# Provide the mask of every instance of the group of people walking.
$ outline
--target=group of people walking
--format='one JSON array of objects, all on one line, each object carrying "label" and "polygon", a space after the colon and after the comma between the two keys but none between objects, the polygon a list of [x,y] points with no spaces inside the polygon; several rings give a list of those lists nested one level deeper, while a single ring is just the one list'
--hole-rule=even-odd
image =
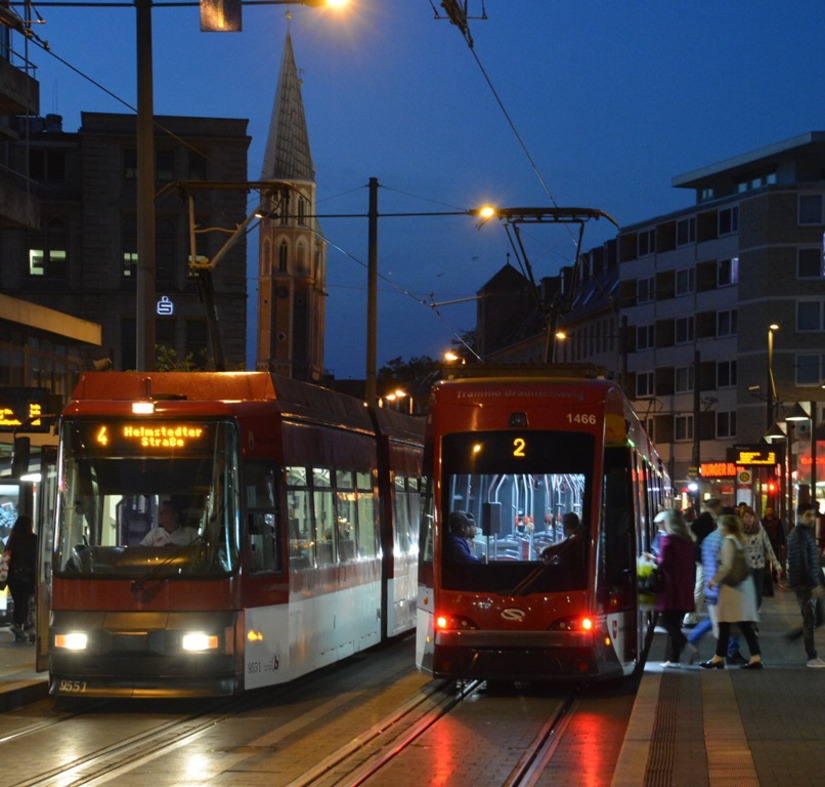
[{"label": "group of people walking", "polygon": [[[765,514],[771,530],[762,525],[751,507],[724,508],[718,499],[706,499],[699,516],[689,524],[681,512],[675,509],[664,510],[655,518],[660,530],[652,548],[663,582],[653,605],[668,635],[663,668],[679,667],[683,655],[690,664],[697,659],[697,641],[711,629],[716,639],[715,655],[698,665],[706,669],[722,669],[728,664],[751,670],[763,669],[758,632],[759,612],[765,587],[770,588],[772,579],[783,575],[783,561],[780,556],[786,546],[783,527],[775,528],[771,511]],[[815,539],[815,510],[808,503],[799,505],[797,523],[787,538],[787,583],[796,595],[802,616],[802,625],[792,636],[803,636],[808,667],[825,667],[815,648],[813,631],[822,621],[822,605],[818,602],[823,591],[820,550]],[[749,660],[739,654],[739,641],[736,630],[743,635],[748,645]],[[704,602],[708,617],[700,622],[696,616]],[[693,628],[688,635],[684,634],[683,627]]]}]

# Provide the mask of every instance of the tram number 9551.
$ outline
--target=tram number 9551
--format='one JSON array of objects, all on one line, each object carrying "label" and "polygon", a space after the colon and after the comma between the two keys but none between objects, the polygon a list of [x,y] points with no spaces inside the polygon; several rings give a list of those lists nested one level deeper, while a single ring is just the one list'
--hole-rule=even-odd
[{"label": "tram number 9551", "polygon": [[275,671],[279,670],[279,658],[277,654],[272,656],[272,658],[265,662],[257,661],[250,661],[247,665],[247,672],[251,674],[256,673]]},{"label": "tram number 9551", "polygon": [[58,687],[58,691],[61,693],[85,693],[87,685],[85,681],[73,680],[60,680]]}]

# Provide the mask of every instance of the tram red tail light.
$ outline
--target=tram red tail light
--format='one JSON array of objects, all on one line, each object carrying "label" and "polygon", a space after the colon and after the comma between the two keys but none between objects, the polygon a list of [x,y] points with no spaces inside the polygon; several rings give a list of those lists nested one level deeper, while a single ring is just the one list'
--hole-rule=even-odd
[{"label": "tram red tail light", "polygon": [[442,631],[451,630],[474,630],[478,627],[469,619],[460,616],[442,615],[437,615],[435,618],[435,628]]},{"label": "tram red tail light", "polygon": [[593,632],[596,627],[595,621],[592,617],[586,616],[577,616],[573,617],[561,618],[555,621],[549,626],[549,630],[554,631],[587,632]]}]

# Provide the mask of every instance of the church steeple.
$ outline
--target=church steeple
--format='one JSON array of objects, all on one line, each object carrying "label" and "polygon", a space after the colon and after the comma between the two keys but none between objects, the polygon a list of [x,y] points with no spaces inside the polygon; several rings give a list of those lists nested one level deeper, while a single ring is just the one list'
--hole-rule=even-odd
[{"label": "church steeple", "polygon": [[287,183],[262,192],[263,217],[259,229],[258,325],[256,367],[300,380],[319,381],[323,378],[323,353],[325,296],[325,247],[314,211],[316,187],[298,75],[290,35],[287,30],[265,152],[261,180]]},{"label": "church steeple", "polygon": [[314,182],[315,174],[311,156],[304,109],[300,91],[301,83],[295,62],[290,32],[287,31],[266,146],[261,180],[292,180]]}]

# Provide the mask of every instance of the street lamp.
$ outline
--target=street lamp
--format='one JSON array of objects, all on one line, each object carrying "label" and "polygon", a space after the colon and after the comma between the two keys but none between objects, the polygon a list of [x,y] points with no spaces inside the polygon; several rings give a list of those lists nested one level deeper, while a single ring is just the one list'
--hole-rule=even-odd
[{"label": "street lamp", "polygon": [[779,330],[779,324],[773,323],[768,326],[767,341],[767,417],[766,428],[770,429],[775,420],[776,387],[773,372],[773,335],[774,331]]}]

